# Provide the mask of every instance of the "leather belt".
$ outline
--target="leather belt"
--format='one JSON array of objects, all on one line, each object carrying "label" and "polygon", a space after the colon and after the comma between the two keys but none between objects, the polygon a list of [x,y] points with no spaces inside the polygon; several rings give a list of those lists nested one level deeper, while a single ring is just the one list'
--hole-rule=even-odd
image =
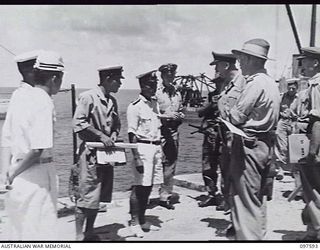
[{"label": "leather belt", "polygon": [[139,140],[136,142],[140,143],[151,144],[156,145],[160,145],[161,143],[160,139],[159,141],[155,141],[143,140]]}]

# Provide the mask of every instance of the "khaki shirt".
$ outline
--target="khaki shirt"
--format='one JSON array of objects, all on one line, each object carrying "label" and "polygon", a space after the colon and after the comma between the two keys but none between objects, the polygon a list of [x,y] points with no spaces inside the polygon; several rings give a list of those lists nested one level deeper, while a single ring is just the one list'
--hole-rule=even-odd
[{"label": "khaki shirt", "polygon": [[79,99],[75,113],[73,119],[73,126],[75,133],[85,129],[90,126],[92,126],[96,129],[102,132],[108,136],[113,132],[119,133],[121,125],[118,113],[118,108],[117,103],[115,98],[110,95],[106,97],[98,85],[96,88],[86,91],[80,94]]},{"label": "khaki shirt", "polygon": [[218,101],[218,107],[220,114],[220,116],[224,119],[226,119],[228,115],[230,109],[234,106],[246,83],[246,81],[244,77],[239,73],[237,73],[233,79],[227,84],[223,90],[220,95],[221,96],[219,100]]},{"label": "khaki shirt", "polygon": [[309,79],[309,97],[311,102],[311,106],[310,111],[313,115],[319,117],[320,119],[320,73],[317,74]]},{"label": "khaki shirt", "polygon": [[230,115],[236,125],[244,130],[248,135],[252,135],[269,132],[274,129],[278,121],[281,99],[279,90],[275,81],[271,77],[266,74],[264,69],[263,72],[255,74],[247,78],[247,83],[237,102],[230,112]]},{"label": "khaki shirt", "polygon": [[139,94],[139,98],[133,102],[129,104],[127,111],[128,133],[134,133],[138,139],[143,140],[156,141],[160,140],[161,132],[160,133],[161,122],[158,116],[160,114],[159,105],[155,99],[151,99],[149,102],[144,96],[140,95]]},{"label": "khaki shirt", "polygon": [[163,90],[165,89],[164,87],[161,83],[160,85],[157,89],[156,95],[157,101],[158,101],[161,114],[168,114],[174,112],[178,112],[182,111],[183,107],[182,106],[182,100],[181,95],[179,91],[175,91],[174,95],[170,97],[168,93]]}]

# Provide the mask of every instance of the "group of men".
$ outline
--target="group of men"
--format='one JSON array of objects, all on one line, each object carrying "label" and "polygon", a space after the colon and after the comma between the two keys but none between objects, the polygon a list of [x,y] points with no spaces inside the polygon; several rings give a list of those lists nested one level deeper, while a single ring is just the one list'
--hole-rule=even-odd
[{"label": "group of men", "polygon": [[[203,144],[203,178],[208,191],[208,198],[199,204],[200,207],[216,205],[222,210],[230,210],[233,231],[237,240],[264,240],[266,235],[266,200],[271,198],[270,185],[274,177],[272,166],[275,143],[275,134],[280,114],[280,121],[286,117],[281,112],[281,97],[277,83],[266,73],[265,64],[268,59],[269,43],[262,39],[253,39],[244,43],[243,48],[228,54],[213,53],[214,60],[210,65],[215,66],[216,77],[214,81],[217,87],[208,105],[198,111],[206,128]],[[35,57],[16,61],[24,83],[13,93],[3,129],[2,148],[2,158],[7,184],[13,187],[8,193],[7,203],[11,228],[14,233],[13,239],[54,239],[56,220],[56,186],[54,168],[46,168],[41,157],[43,150],[52,147],[52,129],[54,118],[54,109],[50,96],[57,93],[60,88],[64,66],[61,58],[54,53],[44,51]],[[163,81],[159,84],[155,70],[137,76],[141,91],[137,99],[128,106],[127,113],[129,142],[137,146],[132,149],[133,160],[132,165],[134,179],[130,198],[130,228],[136,237],[141,237],[152,227],[146,219],[145,214],[153,184],[161,184],[159,192],[159,205],[170,210],[175,208],[171,201],[174,174],[178,156],[178,129],[183,119],[181,96],[174,85],[177,64],[164,64],[158,70]],[[100,81],[97,87],[80,94],[73,120],[73,128],[81,140],[78,152],[77,164],[73,170],[70,197],[77,203],[75,212],[77,240],[99,240],[93,229],[100,202],[110,202],[112,198],[113,174],[113,164],[105,161],[102,156],[113,149],[118,138],[121,126],[117,102],[111,93],[115,93],[120,89],[123,67],[117,66],[98,69]],[[307,132],[310,137],[310,150],[306,158],[302,160],[299,168],[306,207],[303,212],[303,222],[308,226],[304,240],[320,240],[320,186],[319,182],[320,110],[320,47],[302,48],[303,53],[299,58],[305,76],[310,77],[309,86],[306,92],[308,125]],[[220,165],[223,198],[218,196],[217,172]],[[241,129],[245,136],[230,132],[225,124]],[[88,146],[88,142],[100,142],[105,146],[103,150]],[[236,60],[240,62],[241,74],[236,67]]]},{"label": "group of men", "polygon": [[[199,204],[200,208],[211,205],[217,205],[217,210],[226,210],[231,209],[231,216],[232,226],[226,231],[230,235],[235,234],[235,238],[241,240],[264,240],[266,233],[266,200],[272,199],[272,185],[274,177],[281,179],[280,167],[288,164],[288,135],[292,133],[307,133],[310,139],[310,146],[308,155],[293,166],[292,172],[296,180],[296,186],[300,186],[300,176],[302,181],[303,196],[306,206],[302,214],[303,222],[307,227],[307,232],[300,240],[320,240],[319,222],[320,218],[320,191],[318,178],[319,164],[318,159],[320,142],[319,131],[319,71],[320,49],[316,47],[302,48],[303,53],[298,58],[303,76],[309,78],[309,85],[297,94],[298,83],[296,79],[288,81],[288,92],[281,96],[277,84],[266,72],[264,68],[270,44],[261,39],[254,39],[245,43],[242,50],[232,50],[232,54],[222,54],[212,53],[215,59],[212,64],[216,65],[218,76],[215,80],[218,87],[210,103],[199,111],[199,116],[204,117],[205,129],[203,148],[203,178],[209,193],[208,198]],[[242,130],[247,136],[231,135],[221,120],[226,120]],[[222,201],[217,190],[217,169],[219,165],[221,173],[221,190],[224,197]],[[234,66],[235,58],[239,60],[242,76],[238,74]]]},{"label": "group of men", "polygon": [[[129,142],[137,144],[137,148],[132,148],[133,160],[132,164],[134,177],[130,199],[130,211],[131,217],[130,228],[137,237],[143,237],[143,230],[151,225],[145,221],[145,213],[153,184],[161,184],[159,191],[159,205],[171,210],[175,208],[169,200],[172,194],[174,177],[178,153],[178,128],[183,118],[181,98],[180,94],[173,86],[177,65],[173,64],[164,64],[159,69],[163,83],[159,85],[155,70],[137,76],[141,91],[139,97],[129,105],[127,112]],[[82,141],[79,150],[79,158],[77,168],[74,172],[78,172],[78,178],[76,174],[72,174],[71,194],[77,202],[76,213],[77,240],[96,240],[98,236],[94,232],[94,222],[99,210],[99,202],[111,202],[113,179],[113,165],[108,162],[102,162],[98,159],[101,153],[97,153],[98,149],[87,147],[86,142],[102,142],[107,150],[111,150],[118,137],[120,129],[117,101],[111,94],[117,92],[121,85],[123,67],[118,66],[99,69],[100,82],[96,88],[85,92],[81,93],[73,119],[74,130]],[[82,231],[85,220],[86,226],[84,235]]]}]

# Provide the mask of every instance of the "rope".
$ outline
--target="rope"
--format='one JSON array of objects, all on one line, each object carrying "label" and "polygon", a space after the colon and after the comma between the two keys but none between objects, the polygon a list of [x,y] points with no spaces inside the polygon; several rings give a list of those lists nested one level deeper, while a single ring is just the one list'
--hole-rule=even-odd
[{"label": "rope", "polygon": [[17,55],[11,51],[1,44],[0,43],[0,47],[1,47],[12,55],[15,56]]}]

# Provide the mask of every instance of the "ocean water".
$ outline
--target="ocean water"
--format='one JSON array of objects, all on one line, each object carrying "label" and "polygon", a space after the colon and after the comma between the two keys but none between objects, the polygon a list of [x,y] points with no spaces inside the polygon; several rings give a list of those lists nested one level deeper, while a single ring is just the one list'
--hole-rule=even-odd
[{"label": "ocean water", "polygon": [[[56,166],[59,179],[59,197],[63,197],[68,195],[68,180],[70,172],[70,169],[73,163],[73,151],[72,130],[71,91],[67,92],[62,92],[55,96],[54,95],[54,100],[57,116],[57,121],[55,125],[55,137],[53,154],[54,160],[53,164]],[[194,173],[201,172],[201,151],[203,135],[198,133],[190,134],[194,129],[187,125],[190,123],[196,125],[200,125],[201,121],[195,112],[186,112],[186,116],[184,121],[179,130],[180,134],[179,156],[176,170],[176,174]],[[124,191],[130,189],[132,182],[132,174],[130,162],[132,161],[131,151],[127,149],[127,165],[115,166],[114,177],[114,191]],[[139,93],[139,90],[120,90],[115,96],[118,102],[120,117],[122,125],[120,135],[128,143],[126,114],[126,110],[130,102],[136,99]],[[12,89],[6,88],[0,88],[0,98],[9,98],[12,91]],[[0,120],[0,128],[2,128],[3,120]],[[82,90],[77,90],[77,96]]]}]

